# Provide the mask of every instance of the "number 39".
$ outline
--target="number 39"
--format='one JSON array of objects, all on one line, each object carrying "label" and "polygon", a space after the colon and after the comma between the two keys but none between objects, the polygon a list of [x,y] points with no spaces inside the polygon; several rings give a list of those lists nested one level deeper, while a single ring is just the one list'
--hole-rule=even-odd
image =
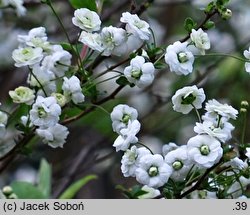
[{"label": "number 39", "polygon": [[235,210],[246,210],[247,208],[247,203],[245,202],[237,202],[235,203],[236,205]]}]

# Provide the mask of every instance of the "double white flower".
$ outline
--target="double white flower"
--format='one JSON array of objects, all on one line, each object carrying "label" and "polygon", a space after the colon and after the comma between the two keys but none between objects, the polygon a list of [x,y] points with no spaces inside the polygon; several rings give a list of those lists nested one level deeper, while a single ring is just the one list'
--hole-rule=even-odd
[{"label": "double white flower", "polygon": [[157,188],[163,186],[168,180],[172,173],[172,169],[171,168],[168,164],[164,162],[164,160],[162,156],[158,154],[154,155],[150,154],[144,156],[140,159],[140,163],[139,168],[136,169],[136,180],[140,183],[146,185],[150,187]]},{"label": "double white flower", "polygon": [[58,123],[60,114],[61,114],[61,108],[57,103],[55,98],[53,97],[47,97],[45,98],[41,96],[38,96],[35,102],[32,106],[32,108],[30,111],[30,119],[32,123],[36,126],[38,126],[41,128],[46,128],[54,126]]},{"label": "double white flower", "polygon": [[142,20],[135,14],[130,14],[129,12],[125,12],[123,13],[122,14],[122,18],[121,16],[120,20],[122,23],[126,23],[126,29],[129,34],[132,34],[137,37],[144,41],[150,39],[150,35],[151,35],[149,28],[150,27],[148,23],[143,20]]},{"label": "double white flower", "polygon": [[68,79],[69,78],[65,77],[63,79],[64,81],[62,87],[64,94],[64,95],[68,100],[72,99],[72,101],[76,104],[77,104],[81,103],[85,101],[85,96],[83,95],[80,83],[80,80],[75,76],[73,76]]},{"label": "double white flower", "polygon": [[202,107],[202,103],[204,102],[205,98],[204,90],[202,88],[198,89],[197,86],[193,85],[194,86],[188,86],[178,90],[176,92],[172,98],[173,108],[175,111],[180,112],[184,114],[188,114],[194,107],[197,109],[203,108]]},{"label": "double white flower", "polygon": [[12,58],[14,59],[16,67],[29,66],[31,67],[40,62],[43,58],[43,49],[39,47],[34,47],[36,48],[31,47],[27,47],[23,48],[21,47],[19,48],[14,50],[12,54]]},{"label": "double white flower", "polygon": [[205,50],[211,49],[210,48],[210,41],[207,33],[205,33],[200,27],[198,30],[192,29],[192,33],[191,31],[190,37],[195,46],[200,52],[203,56],[205,54]]},{"label": "double white flower", "polygon": [[172,169],[172,173],[170,177],[171,178],[176,181],[180,181],[184,180],[192,165],[192,163],[189,158],[187,152],[187,145],[179,147],[178,148],[169,152],[165,157],[165,161]]},{"label": "double white flower", "polygon": [[118,133],[119,135],[121,130],[121,129],[126,128],[128,125],[129,121],[133,121],[137,119],[138,115],[138,113],[136,109],[125,104],[120,104],[116,106],[115,106],[112,111],[110,117],[111,115],[112,125],[113,131]]},{"label": "double white flower", "polygon": [[144,155],[149,154],[150,154],[150,151],[144,147],[138,148],[136,146],[132,146],[131,149],[126,150],[121,160],[121,169],[124,176],[124,177],[128,177],[130,176],[134,177],[135,176],[135,172],[136,170],[139,166],[140,160]]},{"label": "double white flower", "polygon": [[55,124],[54,126],[44,129],[38,128],[40,129],[36,129],[36,133],[37,133],[39,137],[41,137],[43,142],[46,144],[47,144],[53,148],[61,147],[62,148],[64,144],[69,133],[68,128],[64,126],[59,124]]},{"label": "double white flower", "polygon": [[139,121],[137,120],[133,120],[135,121],[129,121],[127,127],[120,130],[120,134],[115,141],[113,145],[116,149],[116,151],[120,151],[120,150],[124,151],[128,149],[130,145],[131,144],[136,143],[138,142],[138,138],[136,136],[139,131],[141,126]]},{"label": "double white flower", "polygon": [[187,75],[193,71],[193,67],[194,57],[192,53],[187,47],[188,43],[187,42],[181,43],[179,40],[172,45],[169,45],[167,48],[165,56],[165,61],[169,66],[171,72],[175,72],[178,75]]},{"label": "double white flower", "polygon": [[203,168],[209,168],[213,166],[214,164],[218,163],[221,158],[223,154],[223,150],[221,146],[221,143],[213,137],[212,137],[208,135],[196,135],[198,136],[193,137],[188,141],[187,146],[187,151],[189,159],[193,161],[198,167]]},{"label": "double white flower", "polygon": [[90,32],[97,31],[99,30],[101,25],[101,21],[98,14],[97,13],[86,8],[80,8],[82,9],[78,9],[74,12],[74,16],[72,19],[73,24],[78,27],[85,31]]},{"label": "double white flower", "polygon": [[124,74],[126,78],[127,78],[129,82],[134,84],[140,88],[143,88],[149,85],[153,82],[154,78],[154,74],[155,70],[154,65],[150,62],[145,62],[145,61],[144,57],[140,56],[137,56],[130,61],[130,65],[125,68],[124,70]]}]

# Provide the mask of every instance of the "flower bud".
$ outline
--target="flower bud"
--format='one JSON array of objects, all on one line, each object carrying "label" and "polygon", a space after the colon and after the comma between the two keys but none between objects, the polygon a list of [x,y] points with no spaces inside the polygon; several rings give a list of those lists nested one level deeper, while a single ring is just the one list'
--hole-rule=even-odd
[{"label": "flower bud", "polygon": [[4,195],[7,195],[8,196],[13,193],[13,191],[12,187],[8,186],[4,186],[6,187],[3,187],[2,191]]},{"label": "flower bud", "polygon": [[34,102],[35,94],[34,96],[34,91],[27,87],[26,87],[21,86],[17,88],[13,91],[9,91],[9,94],[12,99],[14,103],[25,103],[29,105],[30,105]]},{"label": "flower bud", "polygon": [[245,108],[249,107],[249,103],[248,102],[244,100],[244,101],[241,102],[241,106],[244,108]]},{"label": "flower bud", "polygon": [[224,11],[221,13],[221,17],[226,20],[230,19],[232,16],[232,11],[230,9],[226,9],[226,11]]},{"label": "flower bud", "polygon": [[7,199],[18,199],[18,196],[14,193],[13,193],[7,197],[9,198]]},{"label": "flower bud", "polygon": [[51,96],[55,97],[56,100],[58,104],[62,107],[68,102],[66,97],[62,94],[58,93],[52,93]]}]

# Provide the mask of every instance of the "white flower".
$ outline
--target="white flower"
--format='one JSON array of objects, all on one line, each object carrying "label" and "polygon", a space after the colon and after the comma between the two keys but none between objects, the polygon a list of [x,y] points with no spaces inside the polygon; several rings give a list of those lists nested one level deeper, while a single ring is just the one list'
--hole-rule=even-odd
[{"label": "white flower", "polygon": [[227,122],[221,122],[219,126],[218,127],[218,123],[215,121],[205,121],[202,123],[196,123],[196,127],[195,125],[194,130],[197,134],[207,134],[218,139],[223,143],[224,143],[230,139],[231,139],[231,132],[234,128],[234,127],[231,123]]},{"label": "white flower", "polygon": [[122,16],[120,19],[121,22],[126,23],[126,30],[130,33],[138,37],[142,40],[149,40],[151,34],[149,28],[150,27],[148,23],[142,20],[135,14],[131,14],[128,12],[124,12],[123,14],[122,12]]},{"label": "white flower", "polygon": [[9,91],[9,94],[12,99],[14,103],[25,103],[29,105],[31,105],[33,102],[35,97],[34,92],[34,91],[27,87],[26,87],[21,86],[17,88],[13,91]]},{"label": "white flower", "polygon": [[48,49],[50,45],[47,41],[46,29],[43,27],[32,28],[28,33],[28,35],[18,35],[18,41],[24,46],[28,46],[26,45],[33,47],[40,47],[46,50],[47,49]]},{"label": "white flower", "polygon": [[158,154],[153,155],[149,154],[151,155],[146,155],[141,158],[139,168],[136,169],[136,180],[140,183],[146,185],[150,187],[157,188],[163,186],[168,180],[172,172],[172,170],[170,166],[164,162],[164,161],[162,156]]},{"label": "white flower", "polygon": [[148,193],[138,196],[139,199],[152,199],[160,195],[160,191],[157,189],[155,189],[146,185],[145,185],[140,189],[142,190],[147,192]]},{"label": "white flower", "polygon": [[123,104],[118,104],[120,105],[115,106],[112,111],[110,116],[111,116],[112,123],[112,127],[114,132],[120,133],[120,130],[127,127],[129,122],[129,121],[133,121],[137,119],[138,115],[138,113],[136,109],[127,105]]},{"label": "white flower", "polygon": [[56,99],[53,97],[47,97],[45,98],[41,96],[38,96],[30,111],[30,119],[32,123],[36,126],[38,126],[41,128],[47,128],[56,125],[59,120],[59,117],[61,113],[61,107],[56,103]]},{"label": "white flower", "polygon": [[55,124],[55,125],[46,129],[36,129],[36,134],[37,132],[38,136],[42,138],[44,143],[47,144],[53,148],[61,147],[62,148],[64,144],[69,133],[68,128],[64,126],[59,124]]},{"label": "white flower", "polygon": [[175,111],[180,112],[184,114],[188,114],[193,108],[193,106],[197,109],[198,109],[202,108],[202,104],[205,99],[205,96],[204,91],[202,88],[198,89],[197,86],[193,85],[194,86],[188,86],[181,89],[177,90],[175,94],[172,98],[173,108]]},{"label": "white flower", "polygon": [[48,95],[56,91],[56,84],[54,80],[55,78],[55,76],[53,72],[49,71],[45,68],[38,65],[35,65],[32,70],[32,74],[30,74],[27,80],[28,83],[32,86],[40,88],[40,89],[43,88],[43,89],[47,94]]},{"label": "white flower", "polygon": [[128,149],[130,145],[130,144],[139,142],[138,141],[138,137],[137,139],[136,135],[139,131],[141,126],[139,121],[138,120],[131,121],[129,121],[127,127],[120,130],[120,134],[115,141],[113,145],[116,149],[116,151],[120,151],[120,150],[124,151]]},{"label": "white flower", "polygon": [[246,169],[248,168],[248,164],[242,160],[237,157],[236,157],[232,159],[226,163],[225,164],[229,166],[229,165],[235,168],[237,168],[241,170]]},{"label": "white flower", "polygon": [[169,144],[164,144],[162,148],[162,152],[163,156],[166,156],[169,152],[174,150],[178,148],[178,147],[175,143],[171,142],[167,143]]},{"label": "white flower", "polygon": [[101,52],[105,49],[103,47],[102,44],[101,35],[97,33],[91,33],[83,31],[82,31],[79,38],[79,41],[86,45],[90,48],[96,51]]},{"label": "white flower", "polygon": [[2,111],[0,111],[0,124],[6,125],[8,120],[8,117],[6,113]]},{"label": "white flower", "polygon": [[99,30],[101,25],[101,21],[98,14],[97,13],[86,8],[83,8],[75,10],[74,15],[74,16],[72,19],[72,23],[76,26],[88,32],[98,31]]},{"label": "white flower", "polygon": [[231,106],[227,104],[222,104],[217,101],[218,100],[212,99],[214,100],[210,100],[206,103],[206,107],[205,108],[207,112],[206,115],[206,117],[210,117],[216,119],[218,115],[221,117],[225,118],[227,120],[231,119],[229,118],[236,119],[237,117],[238,111]]},{"label": "white flower", "polygon": [[[248,61],[250,61],[250,48],[249,46],[249,50],[245,50],[243,53],[245,57],[246,57]],[[250,62],[247,62],[246,61],[245,66],[246,72],[250,73]]]},{"label": "white flower", "polygon": [[153,82],[154,78],[154,73],[155,69],[153,64],[150,62],[146,62],[145,64],[145,59],[141,56],[137,56],[130,61],[130,66],[127,66],[124,70],[124,74],[126,78],[127,78],[129,82],[134,84],[140,88],[143,88],[149,85]]},{"label": "white flower", "polygon": [[196,48],[198,48],[202,55],[206,54],[205,53],[205,49],[206,50],[210,49],[210,41],[208,36],[207,33],[205,33],[200,27],[198,30],[192,29],[192,31],[190,35],[190,37]]},{"label": "white flower", "polygon": [[65,75],[65,71],[69,70],[68,69],[68,65],[69,67],[71,63],[71,59],[72,55],[68,52],[62,49],[62,47],[57,45],[55,49],[53,54],[45,57],[42,63],[42,67],[43,67],[47,70],[52,71],[57,77],[61,77]]},{"label": "white flower", "polygon": [[[26,13],[26,9],[23,5],[24,1],[22,0],[2,0],[3,5],[6,6],[10,5],[14,7],[16,10],[17,15],[20,16],[24,16]],[[1,4],[1,0],[0,2]]]},{"label": "white flower", "polygon": [[31,123],[28,116],[21,116],[20,120],[22,124],[26,127],[27,125],[30,129],[33,125],[32,122]]},{"label": "white flower", "polygon": [[8,119],[8,118],[7,114],[2,111],[0,111],[0,139],[3,139],[6,133],[6,126]]},{"label": "white flower", "polygon": [[28,66],[32,66],[37,63],[38,63],[42,60],[43,56],[43,49],[39,47],[34,48],[32,47],[24,47],[26,48],[21,48],[15,49],[12,53],[12,58],[13,58],[15,62],[15,66],[17,67]]},{"label": "white flower", "polygon": [[213,166],[214,164],[218,163],[223,154],[223,150],[219,141],[212,137],[208,135],[197,135],[197,136],[190,138],[187,144],[187,148],[188,154],[189,159],[194,161],[197,165],[198,166],[202,168],[209,168]]},{"label": "white flower", "polygon": [[248,158],[249,160],[250,158],[250,147],[247,147],[246,149],[246,153],[245,154]]},{"label": "white flower", "polygon": [[68,79],[69,78],[65,77],[63,79],[64,81],[62,87],[64,94],[66,97],[71,98],[74,103],[77,104],[81,103],[85,101],[85,97],[82,92],[82,90],[80,84],[80,80],[75,76],[73,76]]},{"label": "white flower", "polygon": [[125,30],[121,28],[118,28],[111,26],[107,27],[104,27],[101,32],[101,35],[100,33],[103,49],[102,55],[106,56],[110,56],[112,54],[117,56],[121,56],[122,54],[126,53],[127,49],[127,43],[126,45],[127,39],[127,34]]},{"label": "white flower", "polygon": [[171,72],[175,72],[178,75],[187,75],[193,71],[193,67],[194,57],[191,51],[189,51],[187,47],[188,43],[186,42],[182,43],[178,41],[173,44],[174,45],[169,45],[167,48],[165,56],[165,62],[169,65],[170,69]]},{"label": "white flower", "polygon": [[135,172],[139,165],[139,164],[141,157],[147,154],[150,154],[150,151],[144,147],[138,148],[136,146],[132,146],[131,149],[127,149],[122,157],[121,162],[121,169],[124,176],[124,177],[128,177],[130,176],[134,177],[135,176]]},{"label": "white flower", "polygon": [[67,103],[67,99],[63,94],[59,93],[52,93],[51,96],[53,96],[56,100],[58,104],[62,107]]},{"label": "white flower", "polygon": [[171,178],[176,181],[180,181],[184,180],[192,165],[191,161],[189,159],[187,152],[187,146],[182,146],[170,152],[165,156],[165,161],[172,169],[172,173],[170,177]]}]

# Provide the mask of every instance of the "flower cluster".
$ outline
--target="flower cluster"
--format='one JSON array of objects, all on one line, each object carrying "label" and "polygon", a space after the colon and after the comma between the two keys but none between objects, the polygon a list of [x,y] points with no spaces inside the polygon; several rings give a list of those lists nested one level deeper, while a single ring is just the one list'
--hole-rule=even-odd
[{"label": "flower cluster", "polygon": [[27,66],[30,71],[27,81],[29,87],[21,86],[9,92],[10,96],[15,103],[24,103],[32,106],[28,116],[22,116],[21,120],[24,125],[30,127],[35,125],[37,135],[42,138],[43,142],[53,147],[62,147],[69,133],[67,127],[59,124],[60,116],[62,112],[61,107],[72,100],[73,103],[78,104],[85,101],[85,97],[82,92],[80,81],[76,76],[67,77],[65,76],[71,64],[71,54],[67,51],[63,49],[61,45],[54,45],[49,42],[44,27],[38,27],[30,30],[27,35],[18,35],[19,46],[18,49],[14,50],[12,54],[16,67],[22,67]]},{"label": "flower cluster", "polygon": [[18,16],[24,16],[26,13],[26,8],[23,6],[24,0],[1,0],[0,2],[0,6],[7,7],[7,6],[14,7]]},{"label": "flower cluster", "polygon": [[194,57],[195,54],[199,53],[203,55],[205,54],[205,50],[208,50],[210,47],[210,41],[208,35],[201,29],[197,29],[199,30],[192,29],[192,31],[190,35],[191,41],[191,43],[178,41],[173,44],[168,46],[166,50],[165,59],[165,61],[169,66],[171,72],[175,72],[178,75],[187,75],[191,73],[192,73],[193,69]]},{"label": "flower cluster", "polygon": [[124,55],[138,48],[142,45],[144,41],[149,41],[151,34],[149,28],[149,24],[141,19],[135,14],[131,14],[128,12],[123,13],[120,21],[126,25],[125,30],[122,28],[111,26],[101,28],[101,21],[97,13],[86,8],[82,8],[76,10],[72,19],[73,24],[81,29],[81,33],[79,39],[79,41],[94,50],[101,53],[101,55],[106,56],[114,55],[119,56]]},{"label": "flower cluster", "polygon": [[[189,139],[186,145],[179,146],[174,143],[165,144],[162,148],[162,154],[154,154],[150,149],[140,142],[136,136],[140,129],[140,124],[137,119],[138,115],[137,110],[127,105],[116,105],[111,113],[111,117],[113,130],[119,134],[113,145],[117,151],[124,151],[121,161],[121,171],[125,177],[135,177],[138,182],[154,190],[158,194],[155,197],[161,193],[156,189],[168,185],[170,179],[176,183],[182,183],[190,179],[190,175],[194,175],[218,164],[222,164],[223,156],[225,154],[224,149],[227,148],[227,143],[232,137],[231,133],[235,127],[228,120],[237,118],[238,111],[228,104],[223,104],[214,99],[207,101],[205,108],[206,111],[203,116],[199,117],[200,122],[197,122],[194,131],[197,135]],[[195,85],[179,89],[172,98],[174,110],[185,114],[189,113],[193,109],[198,109],[202,108],[202,104],[205,100],[204,89],[198,89]],[[231,165],[238,169],[243,171],[248,168],[248,164],[239,158],[234,156],[222,165]],[[249,159],[249,149],[248,147],[246,155]]]}]

